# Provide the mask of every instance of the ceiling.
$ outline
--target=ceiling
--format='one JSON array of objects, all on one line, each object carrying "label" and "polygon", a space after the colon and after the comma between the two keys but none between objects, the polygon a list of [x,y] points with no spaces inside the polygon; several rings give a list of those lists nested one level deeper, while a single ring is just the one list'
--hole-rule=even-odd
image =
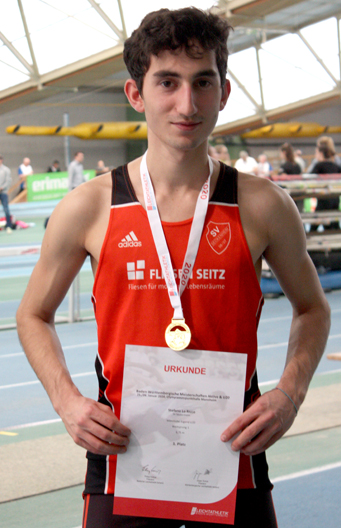
[{"label": "ceiling", "polygon": [[[122,57],[123,45],[125,34],[129,34],[128,18],[132,12],[131,8],[137,4],[130,0],[68,0],[28,0],[11,0],[17,3],[16,15],[20,13],[23,35],[11,39],[6,32],[7,28],[0,21],[0,78],[2,65],[10,65],[1,55],[1,51],[14,55],[20,67],[16,69],[24,71],[26,80],[0,90],[0,114],[40,101],[62,91],[93,90],[100,86],[109,88],[122,89],[127,74]],[[316,60],[332,78],[331,89],[327,89],[320,93],[267,110],[262,94],[262,80],[260,75],[258,80],[261,87],[261,96],[257,101],[231,69],[231,76],[233,81],[253,105],[255,110],[248,116],[236,117],[232,122],[220,124],[216,130],[217,134],[233,133],[237,134],[250,127],[261,126],[275,120],[289,119],[317,106],[340,104],[341,90],[340,73],[332,75],[319,55],[304,37],[302,30],[312,24],[336,16],[340,28],[341,6],[340,0],[331,0],[327,3],[323,0],[221,0],[215,3],[213,10],[228,18],[234,29],[229,46],[232,64],[233,55],[253,48],[258,49],[277,38],[286,35],[297,35],[308,48]],[[105,36],[104,49],[52,70],[41,73],[37,52],[36,35],[44,30],[43,23],[38,27],[30,27],[29,5],[33,6],[34,1],[37,8],[58,10],[60,23],[68,23],[75,20],[79,23],[86,23],[88,32],[93,30],[92,23],[96,16],[103,27],[95,30]],[[143,5],[145,13],[154,8],[153,0],[145,1]],[[340,60],[340,29],[338,31],[338,49],[333,50]],[[166,0],[161,5],[176,8],[176,0],[171,2]],[[198,2],[192,1],[187,4],[203,8],[204,1]],[[27,49],[26,59],[19,46],[24,41]],[[0,11],[0,20],[4,20],[1,11],[7,9],[3,2]],[[53,42],[46,39],[46,46],[52,46]],[[114,3],[116,11],[109,13]],[[208,8],[212,2],[206,2]],[[182,1],[181,6],[187,3]]]}]

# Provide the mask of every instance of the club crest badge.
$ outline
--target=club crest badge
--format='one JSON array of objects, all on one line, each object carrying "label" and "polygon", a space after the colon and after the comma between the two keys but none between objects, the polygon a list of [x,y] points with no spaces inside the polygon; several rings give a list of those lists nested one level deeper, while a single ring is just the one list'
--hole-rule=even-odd
[{"label": "club crest badge", "polygon": [[210,220],[207,226],[206,238],[211,248],[219,255],[220,255],[226,250],[230,243],[231,239],[231,232],[230,223],[217,223]]}]

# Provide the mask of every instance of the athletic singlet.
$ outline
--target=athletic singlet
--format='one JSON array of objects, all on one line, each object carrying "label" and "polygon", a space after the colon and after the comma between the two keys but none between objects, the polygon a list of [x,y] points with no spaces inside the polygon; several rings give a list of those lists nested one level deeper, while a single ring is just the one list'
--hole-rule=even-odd
[{"label": "athletic singlet", "polygon": [[[96,367],[99,383],[99,402],[110,405],[119,419],[125,344],[165,347],[164,333],[173,316],[173,312],[159,262],[146,212],[136,198],[127,170],[127,165],[112,171],[112,204],[109,222],[96,273],[93,291],[93,302],[98,332],[98,352],[96,360]],[[257,348],[257,328],[263,303],[263,298],[241,223],[237,197],[237,171],[221,163],[217,185],[209,204],[198,252],[192,275],[181,297],[185,320],[192,332],[192,338],[189,348],[244,353],[248,355],[244,409],[259,396],[256,368]],[[85,493],[114,493],[116,466],[116,456],[106,457],[87,452],[88,468],[86,478]],[[238,488],[271,489],[265,453],[251,457],[241,454],[238,481]],[[187,245],[192,219],[175,223],[162,222],[177,281],[180,274]]]}]

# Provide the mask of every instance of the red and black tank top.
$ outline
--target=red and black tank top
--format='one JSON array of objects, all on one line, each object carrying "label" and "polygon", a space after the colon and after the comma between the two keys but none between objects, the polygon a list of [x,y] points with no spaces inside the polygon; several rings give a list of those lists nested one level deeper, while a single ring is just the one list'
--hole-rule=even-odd
[{"label": "red and black tank top", "polygon": [[[125,344],[165,347],[164,333],[173,315],[146,212],[136,198],[126,165],[112,171],[112,204],[109,222],[98,265],[93,290],[93,301],[98,331],[98,352],[96,360],[96,367],[99,383],[99,402],[110,405],[119,419],[120,410]],[[195,265],[187,286],[182,295],[184,317],[192,332],[192,339],[189,348],[244,353],[248,355],[245,394],[245,408],[260,395],[258,387],[256,370],[257,348],[257,328],[263,303],[263,298],[241,223],[238,206],[237,185],[238,172],[222,163],[218,180],[209,204]],[[85,493],[114,493],[116,466],[116,456],[105,457],[87,453],[88,469],[86,479]],[[265,453],[252,457],[241,454],[238,484],[238,488],[253,488],[270,489]],[[180,222],[162,224],[177,280],[180,274],[187,245],[192,219]]]}]

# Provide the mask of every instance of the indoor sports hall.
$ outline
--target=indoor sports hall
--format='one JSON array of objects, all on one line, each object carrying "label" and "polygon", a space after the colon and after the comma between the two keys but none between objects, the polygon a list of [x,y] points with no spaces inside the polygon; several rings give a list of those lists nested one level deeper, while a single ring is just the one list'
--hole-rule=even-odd
[{"label": "indoor sports hall", "polygon": [[[319,211],[318,200],[341,197],[341,173],[316,174],[312,171],[318,138],[328,136],[335,147],[335,161],[341,158],[341,7],[339,1],[305,0],[199,0],[191,2],[148,0],[138,3],[134,0],[13,0],[0,4],[0,156],[12,175],[7,194],[12,228],[8,228],[4,207],[0,202],[0,528],[82,528],[83,492],[86,467],[85,451],[73,442],[26,358],[17,335],[15,315],[39,255],[48,219],[67,191],[68,168],[75,152],[84,152],[84,175],[87,180],[128,162],[144,153],[147,145],[147,129],[144,116],[132,110],[122,90],[128,75],[123,60],[123,43],[148,12],[164,7],[174,9],[191,6],[210,10],[229,20],[233,28],[229,45],[228,77],[231,83],[231,95],[208,142],[218,159],[234,166],[243,150],[258,163],[258,176],[268,177],[287,191],[298,206],[307,237],[307,249],[315,265],[331,311],[331,329],[325,351],[294,424],[282,438],[266,451],[279,528],[338,527],[341,520],[341,207]],[[94,365],[97,351],[97,332],[92,302],[93,275],[88,257],[56,314],[57,330],[72,379],[84,396],[97,400],[98,384]],[[265,300],[258,330],[258,381],[262,393],[275,388],[284,368],[292,314],[291,307],[273,273],[264,260],[261,287]],[[281,172],[281,146],[289,142],[304,165],[300,174],[292,175]],[[32,171],[23,178],[20,167],[28,157]],[[268,174],[260,174],[261,159],[262,155],[270,167]],[[49,170],[57,160],[60,171]],[[135,240],[132,232],[122,242]]]}]

